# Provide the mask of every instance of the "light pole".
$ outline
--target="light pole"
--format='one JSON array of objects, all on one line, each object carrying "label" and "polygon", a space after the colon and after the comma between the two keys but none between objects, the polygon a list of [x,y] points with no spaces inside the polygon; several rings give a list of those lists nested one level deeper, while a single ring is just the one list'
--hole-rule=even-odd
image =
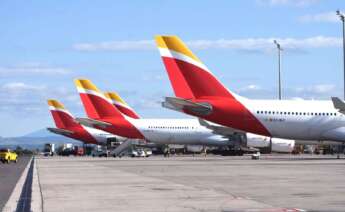
[{"label": "light pole", "polygon": [[276,44],[278,51],[278,90],[279,88],[278,93],[278,97],[280,101],[282,98],[281,83],[281,51],[284,49],[282,49],[280,44],[275,40],[274,39],[274,44]]},{"label": "light pole", "polygon": [[344,100],[345,98],[345,15],[338,10],[336,12],[342,22],[343,36],[343,63],[344,79],[344,86],[343,84],[344,92]]}]

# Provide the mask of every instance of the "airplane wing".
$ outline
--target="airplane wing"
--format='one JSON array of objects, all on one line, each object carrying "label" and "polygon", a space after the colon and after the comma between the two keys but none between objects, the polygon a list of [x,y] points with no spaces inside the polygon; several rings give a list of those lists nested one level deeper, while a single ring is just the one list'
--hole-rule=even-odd
[{"label": "airplane wing", "polygon": [[212,111],[212,107],[210,104],[206,103],[196,103],[189,100],[175,97],[165,97],[165,102],[162,103],[162,106],[167,108],[170,109],[175,110],[180,112],[184,112],[184,110],[186,110],[199,115],[207,115],[211,113]]},{"label": "airplane wing", "polygon": [[246,141],[244,144],[242,141],[243,138],[246,137],[246,132],[239,130],[227,127],[210,122],[200,118],[198,119],[200,124],[201,125],[211,130],[215,134],[220,135],[226,138],[233,139],[237,140],[239,142],[236,142],[235,146],[237,146],[238,150],[241,150],[245,152],[257,152],[260,150],[259,149],[252,147],[248,147]]},{"label": "airplane wing", "polygon": [[336,109],[341,113],[345,114],[345,102],[340,99],[337,97],[333,97],[331,98],[335,109]]},{"label": "airplane wing", "polygon": [[76,118],[75,120],[79,123],[83,125],[91,127],[95,127],[106,128],[106,127],[111,126],[111,124],[106,122],[100,121],[94,119],[86,118]]},{"label": "airplane wing", "polygon": [[244,135],[246,132],[239,130],[224,126],[220,125],[210,122],[207,121],[203,119],[200,118],[198,119],[200,124],[201,125],[213,131],[214,134],[222,135],[226,137],[228,137],[236,134],[239,135]]},{"label": "airplane wing", "polygon": [[47,128],[47,130],[53,133],[62,135],[67,136],[71,135],[75,132],[68,130],[56,128]]}]

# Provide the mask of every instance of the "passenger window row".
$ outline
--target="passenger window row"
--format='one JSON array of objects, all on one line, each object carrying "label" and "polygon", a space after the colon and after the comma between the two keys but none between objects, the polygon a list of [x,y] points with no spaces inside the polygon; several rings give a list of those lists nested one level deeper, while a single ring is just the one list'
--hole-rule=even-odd
[{"label": "passenger window row", "polygon": [[150,126],[147,128],[152,129],[194,129],[194,127],[185,127],[187,126],[183,127],[179,127],[167,126]]},{"label": "passenger window row", "polygon": [[257,114],[261,114],[278,115],[296,115],[313,116],[337,116],[337,113],[332,112],[328,113],[320,112],[289,112],[273,111],[257,111]]}]

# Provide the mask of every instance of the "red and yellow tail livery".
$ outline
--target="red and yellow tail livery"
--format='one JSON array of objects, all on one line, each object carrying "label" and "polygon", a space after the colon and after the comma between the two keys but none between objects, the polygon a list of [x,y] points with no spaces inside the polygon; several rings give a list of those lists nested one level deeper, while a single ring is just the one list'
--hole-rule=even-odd
[{"label": "red and yellow tail livery", "polygon": [[263,124],[248,110],[241,101],[244,99],[229,91],[208,69],[177,36],[156,36],[155,40],[160,53],[174,91],[177,98],[167,98],[167,105],[173,105],[177,110],[181,110],[191,115],[197,116],[204,119],[237,129],[267,136],[270,136],[270,134]]},{"label": "red and yellow tail livery", "polygon": [[202,62],[199,58],[195,56],[181,40],[176,36],[156,36],[155,40],[168,73],[173,88],[177,97],[188,99],[199,98],[210,96],[216,96],[229,98],[233,98],[233,95],[219,82]]},{"label": "red and yellow tail livery", "polygon": [[64,105],[59,102],[58,101],[53,99],[50,99],[46,102],[48,102],[49,108],[50,110],[56,125],[56,127],[64,129],[72,127],[76,127],[80,125],[79,124],[75,122],[73,115],[70,112],[65,109]]},{"label": "red and yellow tail livery", "polygon": [[90,81],[86,79],[77,79],[76,81],[75,79],[75,84],[79,93],[86,112],[89,118],[96,119],[100,119],[110,117],[115,117],[122,118],[112,103],[111,100],[104,96],[102,92]]},{"label": "red and yellow tail livery", "polygon": [[90,80],[84,79],[76,79],[75,83],[85,110],[89,119],[78,119],[82,123],[83,120],[85,124],[91,123],[92,126],[110,133],[121,136],[129,138],[135,138],[142,139],[143,135],[135,127],[130,121],[131,117],[123,115],[113,104],[113,102],[110,97],[105,96]]},{"label": "red and yellow tail livery", "polygon": [[46,128],[50,131],[54,133],[62,135],[75,139],[79,140],[85,143],[89,143],[96,144],[97,140],[80,124],[76,122],[74,116],[58,101],[53,99],[49,99],[48,101],[49,109],[53,117],[55,124],[57,128]]},{"label": "red and yellow tail livery", "polygon": [[127,116],[135,119],[139,119],[140,118],[138,114],[122,99],[118,93],[114,92],[104,92],[105,96],[112,101],[113,105],[122,113]]}]

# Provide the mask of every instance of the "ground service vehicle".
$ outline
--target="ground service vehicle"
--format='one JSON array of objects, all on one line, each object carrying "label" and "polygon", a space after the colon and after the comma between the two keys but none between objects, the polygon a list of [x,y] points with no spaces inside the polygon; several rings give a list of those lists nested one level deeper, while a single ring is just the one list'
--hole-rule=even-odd
[{"label": "ground service vehicle", "polygon": [[44,156],[53,156],[55,152],[55,144],[53,143],[47,143],[44,145],[44,149],[43,152]]},{"label": "ground service vehicle", "polygon": [[93,157],[108,157],[108,153],[107,150],[101,149],[96,149],[92,151],[91,154]]},{"label": "ground service vehicle", "polygon": [[131,155],[130,153],[131,157],[150,157],[148,156],[152,155],[152,151],[150,150],[142,149],[138,149],[136,150],[132,150]]},{"label": "ground service vehicle", "polygon": [[76,156],[83,156],[85,153],[84,148],[79,146],[74,146],[73,150],[73,154]]},{"label": "ground service vehicle", "polygon": [[1,149],[0,152],[0,160],[4,163],[8,163],[12,161],[15,161],[13,162],[17,163],[18,157],[18,155],[14,152],[13,152],[8,149]]}]

